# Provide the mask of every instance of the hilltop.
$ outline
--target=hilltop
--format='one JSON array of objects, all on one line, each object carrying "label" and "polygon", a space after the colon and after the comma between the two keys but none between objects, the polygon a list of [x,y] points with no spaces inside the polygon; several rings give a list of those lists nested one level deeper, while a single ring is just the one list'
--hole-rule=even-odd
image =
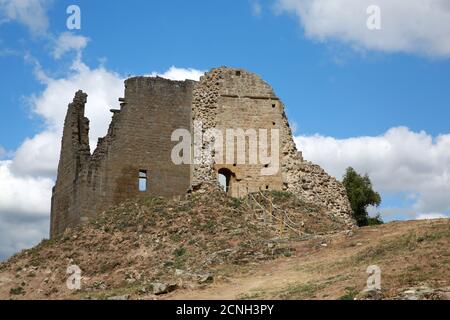
[{"label": "hilltop", "polygon": [[[34,248],[19,253],[0,266],[0,299],[243,299],[328,299],[353,298],[365,288],[367,266],[377,264],[383,270],[381,298],[404,298],[403,293],[414,287],[423,287],[417,294],[419,298],[448,299],[450,254],[449,250],[450,220],[398,222],[380,226],[350,230],[323,207],[301,201],[292,194],[281,192],[262,192],[249,195],[242,199],[230,198],[219,190],[212,188],[181,197],[169,199],[149,197],[129,200],[105,212],[89,223],[71,230],[52,240],[46,240]],[[66,287],[66,268],[75,264],[82,270],[82,288],[73,292]]]}]

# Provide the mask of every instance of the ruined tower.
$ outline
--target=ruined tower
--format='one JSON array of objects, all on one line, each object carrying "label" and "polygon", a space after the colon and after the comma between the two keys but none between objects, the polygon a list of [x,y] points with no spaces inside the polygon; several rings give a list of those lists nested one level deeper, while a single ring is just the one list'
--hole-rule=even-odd
[{"label": "ruined tower", "polygon": [[[125,81],[125,93],[120,110],[112,110],[113,116],[107,135],[99,140],[97,147],[91,156],[88,136],[89,120],[83,116],[87,95],[80,91],[69,106],[65,121],[57,179],[52,198],[51,227],[51,237],[56,236],[67,228],[76,226],[110,207],[130,198],[143,195],[170,196],[182,195],[203,183],[217,183],[219,175],[226,179],[226,189],[230,196],[239,197],[260,190],[287,190],[306,200],[326,207],[337,219],[341,219],[349,225],[354,225],[350,215],[351,209],[343,185],[338,181],[324,172],[320,167],[304,160],[296,148],[282,102],[274,93],[271,87],[258,76],[245,70],[221,67],[208,72],[198,81],[173,81],[157,77],[135,77]],[[268,154],[277,155],[277,160],[272,163],[226,162],[226,164],[211,162],[201,158],[188,164],[175,164],[170,157],[176,142],[172,141],[172,133],[178,129],[185,129],[195,137],[197,124],[201,124],[200,135],[213,127],[225,136],[228,129],[242,129],[245,134],[254,128],[256,133],[279,131],[278,149],[274,151],[271,138],[267,142]],[[209,151],[210,140],[197,141],[192,140],[192,150],[198,148]],[[269,174],[261,174],[262,170],[269,170],[276,161],[278,167]],[[249,151],[250,143],[245,143],[245,149]]]}]

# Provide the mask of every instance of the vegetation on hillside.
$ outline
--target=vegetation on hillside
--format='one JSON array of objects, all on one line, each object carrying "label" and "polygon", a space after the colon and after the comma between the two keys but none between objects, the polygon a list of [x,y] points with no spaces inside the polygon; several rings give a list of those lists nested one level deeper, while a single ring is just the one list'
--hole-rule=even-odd
[{"label": "vegetation on hillside", "polygon": [[384,224],[380,216],[370,217],[368,211],[369,206],[373,206],[378,207],[381,203],[381,198],[380,194],[373,190],[371,180],[367,174],[363,176],[357,173],[353,168],[349,167],[346,171],[343,181],[351,206],[353,212],[353,216],[356,221],[358,226],[363,227],[363,226]]},{"label": "vegetation on hillside", "polygon": [[66,269],[69,265],[76,265],[81,269],[84,278],[82,290],[76,293],[83,298],[129,293],[137,296],[150,295],[156,282],[171,285],[182,282],[181,287],[192,288],[202,286],[213,278],[226,275],[234,268],[255,264],[285,256],[294,254],[289,239],[305,239],[317,234],[325,234],[344,230],[347,226],[319,206],[304,202],[291,194],[283,192],[263,192],[252,194],[242,199],[231,198],[219,189],[207,190],[172,199],[153,197],[131,199],[105,212],[87,224],[67,231],[59,237],[42,242],[39,246],[16,255],[0,266],[0,278],[2,271],[14,272],[14,278],[6,288],[6,293],[15,297],[50,298],[70,294],[65,287]]}]

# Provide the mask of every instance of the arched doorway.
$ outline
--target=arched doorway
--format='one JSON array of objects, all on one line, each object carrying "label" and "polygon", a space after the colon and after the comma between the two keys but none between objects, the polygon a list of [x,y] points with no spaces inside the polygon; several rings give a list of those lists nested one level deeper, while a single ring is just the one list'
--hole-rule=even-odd
[{"label": "arched doorway", "polygon": [[223,169],[219,169],[218,174],[218,180],[219,184],[223,190],[227,193],[230,193],[231,189],[231,181],[233,174],[234,173],[230,170],[226,168],[221,168]]}]

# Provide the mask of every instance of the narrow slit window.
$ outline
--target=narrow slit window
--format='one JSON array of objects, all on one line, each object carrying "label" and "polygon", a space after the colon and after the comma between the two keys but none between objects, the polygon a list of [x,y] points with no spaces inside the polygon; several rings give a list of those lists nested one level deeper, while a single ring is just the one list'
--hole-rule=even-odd
[{"label": "narrow slit window", "polygon": [[142,192],[146,192],[147,190],[147,181],[148,179],[147,174],[147,170],[140,170],[139,173],[139,183],[138,181],[139,187],[139,191]]}]

